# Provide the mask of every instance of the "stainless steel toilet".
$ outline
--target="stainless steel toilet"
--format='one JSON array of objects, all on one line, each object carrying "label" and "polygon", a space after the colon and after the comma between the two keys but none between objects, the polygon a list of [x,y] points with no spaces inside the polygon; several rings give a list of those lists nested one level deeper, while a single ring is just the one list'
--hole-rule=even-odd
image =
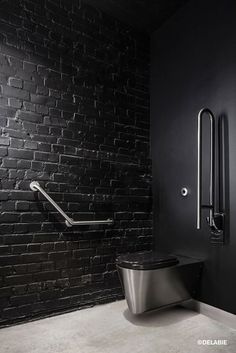
[{"label": "stainless steel toilet", "polygon": [[129,253],[118,257],[116,262],[119,275],[127,303],[130,311],[134,314],[139,314],[147,311],[161,308],[166,306],[180,303],[193,297],[199,284],[200,273],[203,261],[183,256],[179,256],[164,254],[149,251],[145,252]]}]

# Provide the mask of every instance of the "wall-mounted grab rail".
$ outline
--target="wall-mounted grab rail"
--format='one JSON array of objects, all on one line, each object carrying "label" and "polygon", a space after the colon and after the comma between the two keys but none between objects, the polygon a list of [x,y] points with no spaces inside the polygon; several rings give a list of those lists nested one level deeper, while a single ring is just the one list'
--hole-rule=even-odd
[{"label": "wall-mounted grab rail", "polygon": [[59,206],[46,192],[40,185],[38,182],[34,181],[30,183],[30,187],[32,191],[39,191],[52,205],[63,217],[68,228],[69,227],[76,225],[86,225],[105,224],[113,224],[113,220],[111,219],[102,220],[84,221],[75,221],[66,214]]},{"label": "wall-mounted grab rail", "polygon": [[[214,211],[214,201],[215,179],[215,121],[213,113],[207,108],[204,108],[199,111],[198,118],[198,148],[197,167],[198,165],[197,172],[197,229],[201,229],[201,212],[202,208],[209,208],[209,223],[211,227],[213,225]],[[205,113],[208,116],[210,121],[210,175],[209,196],[209,205],[202,205],[202,120]]]},{"label": "wall-mounted grab rail", "polygon": [[[204,108],[199,111],[198,116],[198,142],[197,146],[198,150],[197,163],[197,229],[201,229],[201,219],[202,209],[209,209],[209,216],[207,219],[212,234],[216,236],[222,235],[224,230],[224,213],[221,212],[217,213],[215,211],[215,118],[212,112],[208,108]],[[202,204],[202,121],[204,114],[207,115],[210,121],[210,173],[209,196],[209,202],[206,206]]]}]

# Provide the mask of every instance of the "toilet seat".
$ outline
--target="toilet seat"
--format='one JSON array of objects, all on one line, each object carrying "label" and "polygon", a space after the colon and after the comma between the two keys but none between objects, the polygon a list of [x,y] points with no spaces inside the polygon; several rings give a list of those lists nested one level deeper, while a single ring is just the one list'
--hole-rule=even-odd
[{"label": "toilet seat", "polygon": [[148,270],[162,268],[172,266],[178,264],[179,260],[175,256],[166,254],[163,254],[159,252],[147,251],[143,252],[129,253],[124,255],[120,255],[117,259],[116,262],[118,266],[130,269],[137,270]]}]

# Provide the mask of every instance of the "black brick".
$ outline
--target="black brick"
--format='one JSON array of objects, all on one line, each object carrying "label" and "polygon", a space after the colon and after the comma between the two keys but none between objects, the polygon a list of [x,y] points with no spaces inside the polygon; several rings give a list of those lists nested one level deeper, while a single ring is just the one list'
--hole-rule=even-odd
[{"label": "black brick", "polygon": [[5,96],[10,97],[12,97],[20,99],[29,100],[29,92],[22,89],[7,86],[3,86],[2,88],[2,92]]},{"label": "black brick", "polygon": [[12,295],[12,288],[10,287],[3,287],[1,288],[0,289],[0,297],[8,297]]},{"label": "black brick", "polygon": [[48,254],[46,253],[34,253],[30,254],[29,252],[29,254],[25,253],[27,254],[22,254],[21,257],[23,263],[25,263],[38,262],[47,260],[48,256]]},{"label": "black brick", "polygon": [[42,123],[43,119],[41,115],[39,114],[34,113],[25,111],[21,111],[17,112],[17,118],[23,121],[28,121],[36,123]]},{"label": "black brick", "polygon": [[7,156],[8,150],[7,152],[7,148],[2,147],[4,148],[0,147],[0,157],[1,157]]},{"label": "black brick", "polygon": [[17,79],[13,77],[10,77],[8,80],[9,85],[16,88],[21,88],[23,87],[23,83],[21,79]]},{"label": "black brick", "polygon": [[0,255],[4,255],[5,254],[10,253],[10,247],[8,246],[0,246]]},{"label": "black brick", "polygon": [[10,159],[4,158],[3,163],[2,162],[3,167],[8,168],[16,168],[17,166],[17,160],[13,159]]},{"label": "black brick", "polygon": [[50,153],[36,152],[35,153],[35,160],[40,161],[45,161],[58,162],[59,157],[58,156],[58,155]]},{"label": "black brick", "polygon": [[10,158],[25,159],[27,159],[32,160],[33,158],[33,152],[31,151],[22,150],[18,149],[19,150],[15,149],[9,149],[8,154]]},{"label": "black brick", "polygon": [[10,143],[10,139],[6,137],[0,137],[0,145],[4,145],[8,146]]},{"label": "black brick", "polygon": [[25,211],[29,210],[29,204],[28,202],[24,202],[18,201],[20,202],[16,202],[16,210],[19,211]]},{"label": "black brick", "polygon": [[9,196],[10,199],[15,200],[28,200],[30,201],[35,199],[34,193],[30,191],[12,191]]},{"label": "black brick", "polygon": [[0,217],[0,221],[3,223],[17,223],[18,220],[19,222],[19,214],[15,213],[14,213],[5,212],[1,213]]},{"label": "black brick", "polygon": [[19,235],[5,235],[4,238],[4,244],[23,244],[30,243],[32,240],[33,236],[31,235],[26,234],[22,235],[18,234]]},{"label": "black brick", "polygon": [[32,280],[32,275],[30,274],[25,274],[23,275],[7,276],[6,276],[5,280],[7,285],[12,285],[21,284],[30,283]]},{"label": "black brick", "polygon": [[13,306],[18,306],[30,303],[33,303],[37,301],[38,297],[38,295],[36,294],[27,294],[29,295],[16,296],[12,296],[10,301]]},{"label": "black brick", "polygon": [[[129,27],[115,21],[82,1],[79,5],[70,0],[33,2],[25,0],[21,2],[14,1],[2,11],[0,58],[0,175],[1,179],[0,266],[0,294],[3,298],[0,304],[0,322],[5,324],[68,309],[74,306],[107,302],[122,298],[121,289],[116,272],[115,259],[120,252],[151,250],[152,237],[151,163],[149,157],[149,45],[147,36],[142,36]],[[114,218],[114,225],[66,227],[64,220],[40,193],[31,191],[29,185],[32,180],[37,181],[63,209],[69,215],[75,219],[93,219]]]},{"label": "black brick", "polygon": [[38,272],[34,275],[33,276],[33,280],[36,281],[41,281],[54,280],[59,278],[60,274],[60,272],[58,271],[47,271],[43,272]]}]

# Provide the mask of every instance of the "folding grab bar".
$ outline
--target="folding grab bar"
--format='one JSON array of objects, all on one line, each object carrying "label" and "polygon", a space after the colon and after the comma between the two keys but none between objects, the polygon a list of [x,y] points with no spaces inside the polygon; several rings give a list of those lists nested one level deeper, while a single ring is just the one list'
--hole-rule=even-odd
[{"label": "folding grab bar", "polygon": [[[207,108],[204,108],[199,111],[198,118],[198,148],[197,167],[198,165],[197,172],[197,229],[201,229],[201,212],[202,208],[209,208],[209,225],[212,226],[214,217],[214,201],[215,179],[215,121],[213,113]],[[202,119],[205,113],[208,115],[210,122],[210,128],[211,126],[210,133],[210,175],[209,196],[209,205],[202,205]]]},{"label": "folding grab bar", "polygon": [[65,220],[65,224],[69,227],[76,225],[85,225],[104,224],[112,224],[114,223],[112,219],[101,220],[87,221],[75,221],[67,215],[66,214],[59,206],[46,192],[40,185],[38,182],[34,181],[30,183],[30,187],[32,191],[39,191],[52,205],[64,218]]},{"label": "folding grab bar", "polygon": [[[209,216],[207,220],[212,233],[217,236],[222,235],[223,230],[224,226],[224,213],[215,213],[215,118],[212,112],[208,108],[204,108],[199,111],[198,116],[198,123],[197,154],[197,230],[201,229],[201,221],[202,209],[209,209]],[[209,204],[205,205],[202,204],[202,122],[204,114],[206,114],[210,121],[210,173],[209,196]]]}]

